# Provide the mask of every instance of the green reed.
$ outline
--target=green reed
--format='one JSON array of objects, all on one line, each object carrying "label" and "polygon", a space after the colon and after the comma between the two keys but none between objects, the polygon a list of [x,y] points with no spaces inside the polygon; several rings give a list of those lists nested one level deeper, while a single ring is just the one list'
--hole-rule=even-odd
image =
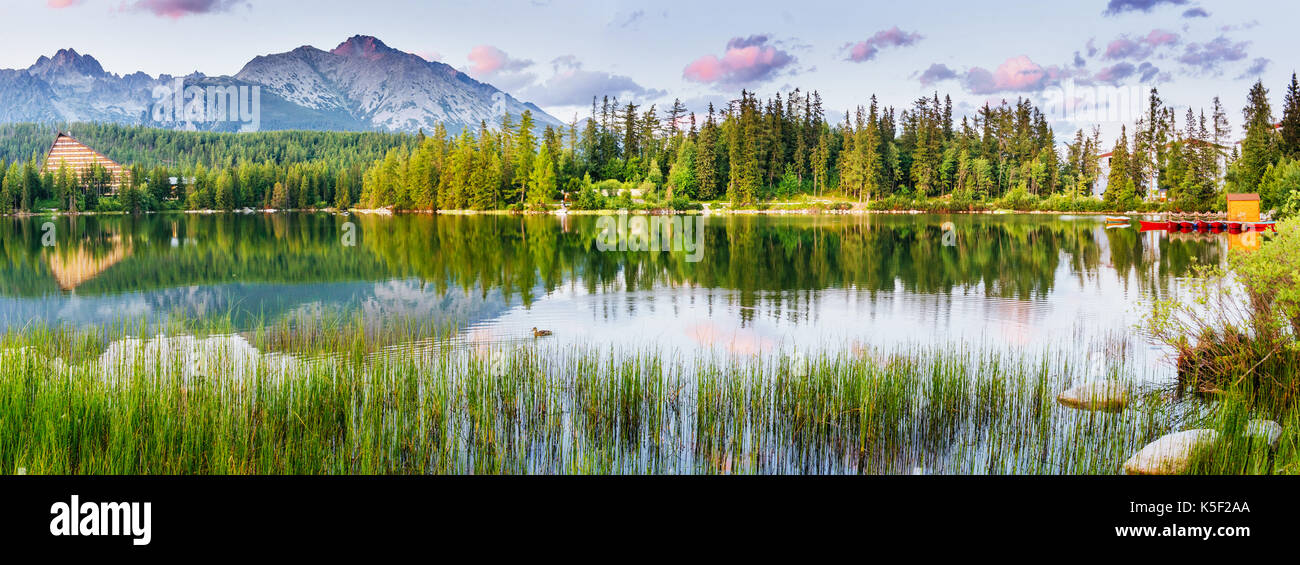
[{"label": "green reed", "polygon": [[[1118,473],[1126,458],[1146,443],[1185,424],[1187,410],[1162,391],[1137,388],[1136,402],[1121,412],[1085,412],[1058,405],[1054,397],[1083,373],[1064,352],[1018,353],[956,348],[905,347],[880,357],[837,352],[741,358],[687,358],[662,352],[554,348],[529,340],[480,349],[446,340],[408,339],[404,345],[385,346],[410,328],[371,328],[346,323],[297,334],[291,325],[245,334],[249,343],[290,345],[289,349],[313,353],[282,364],[263,358],[255,367],[239,363],[248,352],[234,339],[229,350],[205,350],[200,361],[187,360],[181,340],[125,356],[97,358],[93,351],[152,339],[142,327],[86,337],[68,330],[40,328],[6,334],[0,368],[0,472],[43,474],[714,473]],[[1297,421],[1291,415],[1280,448],[1260,463],[1257,452],[1222,451],[1197,467],[1202,472],[1296,472]],[[1232,427],[1231,408],[1223,403],[1196,418]]]}]

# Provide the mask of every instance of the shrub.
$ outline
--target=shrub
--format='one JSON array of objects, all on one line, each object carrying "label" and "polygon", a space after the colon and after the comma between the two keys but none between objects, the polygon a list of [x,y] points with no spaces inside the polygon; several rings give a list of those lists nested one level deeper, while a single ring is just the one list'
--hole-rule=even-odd
[{"label": "shrub", "polygon": [[898,194],[885,197],[873,199],[867,203],[868,210],[907,210],[914,209],[914,204],[910,197]]},{"label": "shrub", "polygon": [[699,210],[703,207],[697,202],[692,202],[689,198],[684,195],[678,195],[673,197],[669,203],[669,207],[675,210]]},{"label": "shrub", "polygon": [[588,186],[579,192],[573,207],[579,210],[598,210],[606,208],[606,198],[592,186]]},{"label": "shrub", "polygon": [[1098,198],[1091,196],[1074,196],[1063,194],[1054,194],[1038,202],[1038,209],[1045,211],[1076,212],[1104,212],[1107,208],[1105,202]]},{"label": "shrub", "polygon": [[635,205],[632,199],[630,191],[625,189],[618,192],[617,196],[610,200],[608,206],[613,209],[633,209]]},{"label": "shrub", "polygon": [[1001,209],[1007,209],[1019,211],[1028,211],[1037,210],[1041,201],[1038,196],[1030,194],[1022,187],[1017,187],[1011,191],[1002,198],[995,202],[995,207]]},{"label": "shrub", "polygon": [[97,202],[93,211],[100,212],[121,212],[126,209],[116,197],[102,197]]},{"label": "shrub", "polygon": [[[1201,393],[1217,394],[1226,389],[1245,386],[1268,407],[1295,407],[1300,387],[1296,374],[1300,369],[1300,284],[1300,219],[1291,219],[1278,226],[1278,233],[1269,235],[1259,249],[1232,253],[1229,258],[1230,274],[1214,268],[1203,268],[1194,279],[1190,301],[1157,301],[1144,324],[1152,336],[1177,351],[1180,381]],[[1237,288],[1244,290],[1244,300]]]}]

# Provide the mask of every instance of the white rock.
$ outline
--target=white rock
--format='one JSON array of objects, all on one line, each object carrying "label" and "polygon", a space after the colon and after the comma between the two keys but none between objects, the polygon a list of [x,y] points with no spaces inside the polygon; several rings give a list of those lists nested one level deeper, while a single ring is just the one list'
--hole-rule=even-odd
[{"label": "white rock", "polygon": [[1254,419],[1247,422],[1246,434],[1248,438],[1264,440],[1270,447],[1275,447],[1282,433],[1282,428],[1276,421],[1261,419]]},{"label": "white rock", "polygon": [[15,364],[22,364],[30,361],[35,362],[40,360],[33,347],[25,347],[0,350],[0,364],[6,365]]},{"label": "white rock", "polygon": [[1159,475],[1182,474],[1188,470],[1192,456],[1195,452],[1211,445],[1218,439],[1218,431],[1206,429],[1194,429],[1165,435],[1148,444],[1126,461],[1123,468],[1128,475]]},{"label": "white rock", "polygon": [[1069,407],[1087,410],[1108,410],[1121,409],[1128,405],[1129,399],[1127,388],[1122,384],[1112,381],[1090,381],[1075,386],[1061,393],[1057,398],[1058,402]]},{"label": "white rock", "polygon": [[101,377],[108,381],[132,373],[137,362],[146,374],[169,378],[180,377],[187,382],[196,378],[231,378],[239,380],[255,377],[260,366],[265,367],[268,376],[281,377],[301,369],[301,362],[287,355],[277,354],[263,355],[242,336],[232,334],[197,338],[190,336],[158,337],[146,340],[128,338],[111,343],[98,360]]},{"label": "white rock", "polygon": [[60,357],[55,357],[54,359],[48,362],[46,366],[48,370],[56,374],[62,374],[68,370],[68,366],[64,360]]}]

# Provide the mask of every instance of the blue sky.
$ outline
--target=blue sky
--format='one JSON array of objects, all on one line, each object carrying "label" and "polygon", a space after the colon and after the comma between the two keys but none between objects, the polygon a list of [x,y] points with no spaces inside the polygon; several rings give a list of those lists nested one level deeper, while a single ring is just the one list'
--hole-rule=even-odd
[{"label": "blue sky", "polygon": [[[1070,81],[1082,88],[1157,86],[1168,104],[1201,107],[1220,94],[1236,127],[1249,83],[1262,77],[1277,106],[1300,49],[1300,39],[1291,29],[1300,18],[1300,3],[1241,0],[1134,0],[894,2],[804,0],[799,2],[469,1],[425,2],[370,0],[32,0],[5,4],[6,49],[0,50],[0,68],[23,68],[65,46],[96,57],[109,72],[234,74],[252,57],[310,44],[328,50],[354,34],[374,35],[391,46],[449,64],[541,106],[564,121],[587,112],[591,95],[607,94],[663,107],[678,96],[699,112],[708,101],[724,102],[746,87],[764,96],[797,86],[820,91],[829,112],[843,112],[878,94],[883,104],[903,107],[921,95],[950,93],[962,114],[989,100],[1027,96],[1041,103],[1048,92]],[[1057,123],[1058,135],[1070,135],[1078,121]],[[1117,123],[1102,124],[1109,137]]]}]

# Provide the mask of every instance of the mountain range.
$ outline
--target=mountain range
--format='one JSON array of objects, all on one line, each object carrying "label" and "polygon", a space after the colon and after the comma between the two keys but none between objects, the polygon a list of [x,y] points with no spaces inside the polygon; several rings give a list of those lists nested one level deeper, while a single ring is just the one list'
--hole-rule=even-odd
[{"label": "mountain range", "polygon": [[233,118],[225,121],[160,119],[157,110],[160,101],[172,99],[159,94],[182,84],[187,87],[259,87],[259,130],[318,130],[415,132],[421,129],[431,131],[438,122],[455,134],[464,128],[477,129],[484,120],[491,127],[499,124],[503,111],[517,116],[530,109],[538,126],[563,124],[531,103],[523,102],[446,64],[394,49],[374,37],[357,35],[328,51],[309,46],[252,59],[235,76],[206,76],[198,72],[181,78],[170,75],[151,76],[142,72],[120,75],[106,72],[94,57],[64,48],[51,57],[42,56],[28,69],[0,69],[0,122],[64,123],[93,121],[219,131],[237,131],[242,124]]}]

